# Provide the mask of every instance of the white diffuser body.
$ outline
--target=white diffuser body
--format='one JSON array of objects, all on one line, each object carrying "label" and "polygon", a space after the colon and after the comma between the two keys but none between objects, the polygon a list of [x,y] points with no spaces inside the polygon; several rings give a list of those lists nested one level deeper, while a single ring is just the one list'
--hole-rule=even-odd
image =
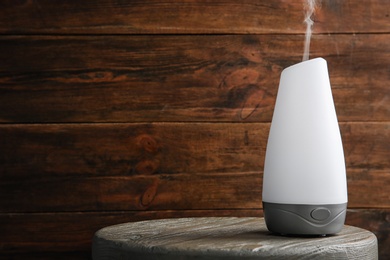
[{"label": "white diffuser body", "polygon": [[318,235],[333,234],[339,232],[344,225],[347,203],[347,190],[345,165],[342,142],[332,96],[326,60],[319,58],[299,63],[283,70],[281,77],[267,145],[264,172],[262,201],[263,199],[264,216],[269,231],[285,234]]}]

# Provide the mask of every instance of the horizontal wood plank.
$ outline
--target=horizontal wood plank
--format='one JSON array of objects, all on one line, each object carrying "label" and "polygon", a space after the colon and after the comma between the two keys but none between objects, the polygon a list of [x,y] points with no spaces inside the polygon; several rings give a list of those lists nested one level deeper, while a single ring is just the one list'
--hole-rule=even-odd
[{"label": "horizontal wood plank", "polygon": [[[274,1],[260,2],[256,0],[236,1],[232,0],[216,1],[161,1],[153,0],[137,2],[133,1],[121,2],[111,0],[56,2],[44,0],[32,0],[30,1],[3,1],[0,5],[0,33],[7,34],[135,34],[156,34],[169,33],[202,34],[219,33],[228,34],[235,33],[239,34],[290,33],[304,33],[305,29],[304,21],[304,6],[303,1]],[[316,33],[322,33],[389,32],[388,21],[389,2],[385,0],[363,0],[354,2],[344,1],[323,1],[322,5],[317,10],[314,17]]]},{"label": "horizontal wood plank", "polygon": [[[49,177],[98,176],[126,176],[185,173],[220,173],[253,172],[262,171],[270,123],[152,123],[150,124],[48,124],[26,125],[0,125],[0,177],[2,181],[23,179],[36,180]],[[341,123],[340,128],[343,140],[347,169],[358,169],[364,171],[378,170],[389,171],[390,165],[388,158],[390,151],[390,122],[363,123]]]},{"label": "horizontal wood plank", "polygon": [[150,124],[78,124],[0,125],[0,138],[1,142],[0,151],[0,175],[3,180],[19,178],[28,179],[38,179],[42,176],[60,176],[70,178],[74,176],[122,176],[183,173],[205,173],[209,172],[218,173],[258,171],[263,164],[264,151],[269,129],[269,124],[259,124],[245,123],[240,124],[228,123],[152,123]]},{"label": "horizontal wood plank", "polygon": [[[0,125],[1,148],[0,159],[2,166],[0,170],[1,186],[1,209],[6,212],[15,212],[115,210],[175,209],[252,208],[261,207],[261,174],[269,125],[260,123],[234,124],[196,123],[188,124],[95,124],[53,125]],[[388,207],[390,198],[386,189],[389,185],[389,123],[342,123],[341,128],[347,165],[350,207]],[[234,195],[234,200],[229,198]]]},{"label": "horizontal wood plank", "polygon": [[0,212],[38,212],[69,211],[83,211],[134,210],[153,210],[220,209],[248,209],[261,207],[261,173],[237,173],[235,174],[183,174],[128,177],[48,178],[34,181],[30,180],[0,183],[0,189],[4,191],[0,195]]},{"label": "horizontal wood plank", "polygon": [[[175,211],[107,212],[60,213],[18,214],[0,214],[0,228],[2,232],[2,236],[0,258],[24,255],[28,256],[45,256],[44,252],[48,255],[60,257],[66,250],[70,256],[72,251],[79,251],[81,255],[86,255],[91,249],[91,240],[94,233],[101,228],[111,225],[141,220],[180,217],[234,216],[243,217],[262,217],[262,210],[225,210],[219,211],[217,210],[201,211]],[[390,209],[360,209],[358,210],[348,210],[346,224],[364,228],[375,233],[378,239],[380,259],[387,259],[390,254],[388,246],[390,227],[389,225]],[[73,253],[74,257],[79,254]]]},{"label": "horizontal wood plank", "polygon": [[[194,210],[253,209],[262,207],[261,195],[262,191],[262,174],[258,172],[248,173],[212,174],[180,174],[127,177],[51,178],[42,178],[35,180],[18,180],[0,183],[0,187],[3,192],[0,195],[0,212],[23,212],[92,211],[139,210]],[[350,170],[347,175],[348,183],[348,207],[353,208],[383,208],[390,207],[390,196],[388,189],[390,182],[390,175],[388,171],[368,171]]]},{"label": "horizontal wood plank", "polygon": [[[250,122],[267,122],[271,120],[281,70],[301,60],[303,49],[303,37],[291,35],[247,35],[139,36],[4,36],[0,37],[0,123],[86,122],[165,122],[169,121]],[[382,121],[390,119],[390,107],[388,85],[389,78],[390,34],[368,35],[317,35],[312,38],[312,57],[322,56],[327,60],[336,108],[340,121]]]}]

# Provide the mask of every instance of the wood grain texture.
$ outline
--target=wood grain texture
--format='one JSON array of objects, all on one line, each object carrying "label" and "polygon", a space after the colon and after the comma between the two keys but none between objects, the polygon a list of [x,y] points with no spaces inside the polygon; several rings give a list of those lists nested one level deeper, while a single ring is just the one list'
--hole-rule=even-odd
[{"label": "wood grain texture", "polygon": [[390,243],[390,213],[389,209],[383,210],[362,210],[354,209],[347,212],[346,224],[354,225],[365,229],[370,230],[375,234],[378,239],[379,243],[379,259],[389,259],[390,257],[389,247]]},{"label": "wood grain texture", "polygon": [[[240,172],[227,174],[183,174],[123,177],[96,177],[40,178],[36,180],[12,181],[2,182],[0,186],[1,190],[0,199],[1,212],[48,212],[65,211],[69,212],[106,210],[110,211],[137,210],[164,210],[213,209],[220,210],[225,209],[236,210],[261,208],[262,176],[261,172],[247,173]],[[387,188],[390,180],[388,171],[355,171],[348,172],[348,208],[389,208],[389,194]]]},{"label": "wood grain texture", "polygon": [[0,161],[3,166],[0,170],[2,180],[18,178],[31,179],[45,177],[110,176],[122,176],[183,173],[205,173],[209,172],[220,173],[258,171],[263,163],[264,150],[270,124],[194,123],[152,123],[150,124],[63,124],[21,125],[0,125],[0,135],[1,145]]},{"label": "wood grain texture", "polygon": [[[96,210],[195,209],[244,209],[260,207],[261,198],[262,171],[269,124],[187,123],[158,124],[99,124],[29,125],[0,125],[1,152],[0,156],[1,196],[0,203],[2,212],[39,212]],[[350,207],[389,207],[390,198],[387,188],[390,184],[389,165],[389,123],[341,123],[346,158]]]},{"label": "wood grain texture", "polygon": [[[70,124],[0,125],[0,164],[0,176],[3,181],[26,179],[32,180],[49,177],[106,176],[122,176],[185,173],[218,173],[262,171],[270,123],[152,123],[150,124]],[[390,126],[388,122],[378,122],[376,123],[341,123],[340,128],[343,140],[347,168],[370,172],[372,170],[385,171],[390,168],[388,157],[390,150]]]},{"label": "wood grain texture", "polygon": [[[0,33],[16,34],[148,34],[174,33],[201,34],[219,33],[224,34],[259,34],[270,33],[274,34],[301,33],[305,32],[303,6],[302,1],[274,1],[260,2],[255,0],[237,1],[232,0],[214,1],[198,1],[190,0],[173,2],[152,0],[139,2],[135,1],[126,2],[109,0],[89,1],[69,1],[57,3],[45,0],[35,0],[21,1],[2,1],[0,8]],[[365,0],[352,2],[336,0],[337,1],[323,1],[321,8],[317,10],[315,18],[315,32],[322,33],[389,32],[388,21],[389,2],[385,0]]]},{"label": "wood grain texture", "polygon": [[175,210],[198,209],[244,209],[260,207],[261,202],[260,197],[261,185],[260,173],[239,173],[235,174],[186,174],[127,177],[53,178],[44,178],[37,181],[32,180],[9,182],[0,185],[2,190],[7,191],[1,194],[1,202],[0,206],[2,212],[40,212],[75,211],[118,210]]},{"label": "wood grain texture", "polygon": [[[295,35],[244,35],[146,36],[5,36],[0,37],[0,88],[0,123],[83,122],[165,122],[169,121],[230,122],[270,122],[281,72],[284,67],[300,62],[303,48],[303,37]],[[388,63],[390,59],[389,34],[369,35],[319,35],[312,38],[311,53],[313,57],[323,56],[327,61],[339,121],[384,121],[390,117],[390,107],[388,85],[390,74]]]},{"label": "wood grain texture", "polygon": [[378,259],[377,240],[374,234],[362,229],[345,225],[341,232],[334,236],[323,237],[288,237],[270,234],[267,229],[263,218],[224,218],[187,218],[156,220],[122,224],[104,228],[96,232],[93,240],[92,253],[93,260],[106,259],[171,259],[177,257],[184,259],[235,259],[239,258],[250,259],[264,258],[269,259],[348,259]]},{"label": "wood grain texture", "polygon": [[[301,61],[305,27],[302,1],[219,0],[215,1],[189,0],[170,2],[157,0],[133,1],[100,0],[89,1],[5,0],[0,3],[0,259],[90,259],[91,239],[96,230],[114,224],[148,219],[219,216],[260,217],[262,172],[266,142],[281,71],[286,67]],[[389,130],[390,108],[389,95],[390,67],[389,0],[366,0],[358,1],[324,0],[315,15],[310,57],[324,57],[328,62],[331,84],[343,140],[347,167],[349,206],[346,223],[370,230],[379,238],[379,259],[390,259],[390,219]]]},{"label": "wood grain texture", "polygon": [[[91,247],[91,241],[94,233],[98,230],[104,227],[122,223],[154,219],[185,217],[261,217],[263,212],[259,209],[245,210],[183,210],[177,211],[173,210],[163,211],[119,211],[111,212],[107,211],[97,212],[89,212],[67,213],[63,212],[51,213],[36,213],[32,214],[14,213],[0,214],[0,229],[2,233],[0,259],[8,259],[14,257],[19,258],[39,259],[39,257],[48,258],[52,257],[58,258],[74,252],[72,258],[79,256],[80,259],[87,259],[82,256],[90,255]],[[389,209],[357,209],[355,210],[348,210],[346,222],[348,224],[367,229],[375,233],[378,238],[379,246],[380,259],[386,259],[390,256],[387,249],[390,237],[389,233],[390,229],[390,213]]]}]

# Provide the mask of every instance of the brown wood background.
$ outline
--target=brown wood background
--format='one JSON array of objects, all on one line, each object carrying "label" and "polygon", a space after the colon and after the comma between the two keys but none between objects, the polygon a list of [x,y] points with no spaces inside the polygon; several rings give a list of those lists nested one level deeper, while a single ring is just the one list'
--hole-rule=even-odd
[{"label": "brown wood background", "polygon": [[[261,190],[264,155],[280,74],[283,68],[301,61],[305,31],[303,5],[302,1],[225,1],[119,1],[109,0],[89,1],[7,0],[0,3],[0,258],[59,259],[90,259],[91,239],[95,231],[107,225],[147,219],[193,216],[261,216]],[[347,223],[370,230],[378,236],[380,258],[390,258],[390,20],[390,2],[386,0],[324,0],[316,15],[310,57],[324,57],[328,63],[334,98],[342,134],[347,166],[349,201]]]}]

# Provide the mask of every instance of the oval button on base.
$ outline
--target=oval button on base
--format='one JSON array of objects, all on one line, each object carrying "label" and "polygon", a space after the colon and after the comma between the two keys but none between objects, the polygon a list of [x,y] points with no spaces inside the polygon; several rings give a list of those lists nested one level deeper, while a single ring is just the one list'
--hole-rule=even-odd
[{"label": "oval button on base", "polygon": [[311,217],[314,219],[319,221],[323,221],[330,217],[331,213],[329,209],[325,208],[317,208],[311,211]]}]

